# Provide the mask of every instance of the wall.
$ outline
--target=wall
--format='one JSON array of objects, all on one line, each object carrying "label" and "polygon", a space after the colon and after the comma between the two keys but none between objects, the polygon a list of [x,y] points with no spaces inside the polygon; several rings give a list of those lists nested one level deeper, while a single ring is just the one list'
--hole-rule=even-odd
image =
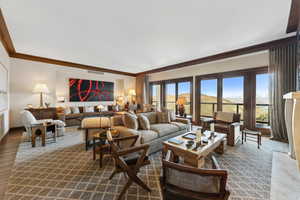
[{"label": "wall", "polygon": [[[36,83],[45,83],[51,92],[44,98],[46,102],[50,102],[52,106],[77,105],[89,105],[110,104],[113,102],[96,102],[74,103],[67,102],[63,104],[57,103],[56,98],[62,96],[68,99],[69,97],[69,93],[68,82],[69,78],[77,78],[115,82],[115,96],[124,95],[130,89],[135,88],[135,77],[106,73],[103,75],[89,73],[85,70],[67,67],[44,63],[12,58],[11,61],[10,85],[11,99],[11,114],[10,119],[11,123],[11,127],[17,127],[22,126],[20,118],[20,113],[28,104],[32,104],[34,106],[39,106],[39,94],[34,94],[32,91]],[[124,82],[124,85],[119,84]]]},{"label": "wall", "polygon": [[[7,70],[9,74],[10,72],[10,60],[6,51],[3,46],[1,42],[0,43],[0,62]],[[4,129],[5,133],[7,133],[9,129],[9,106],[10,108],[9,101],[9,88],[8,90],[8,104],[6,108],[1,110],[0,109],[0,114],[4,113]],[[8,86],[9,87],[9,84],[7,82]]]},{"label": "wall", "polygon": [[[153,81],[173,79],[187,77],[194,77],[194,89],[193,94],[195,94],[195,82],[195,77],[199,75],[211,74],[216,73],[229,71],[240,70],[265,66],[269,66],[269,51],[264,51],[258,53],[226,59],[221,60],[213,62],[196,65],[191,66],[169,71],[154,73],[149,75],[149,82]],[[193,114],[194,114],[193,118],[195,121],[195,95],[194,96],[194,103],[193,107],[194,109]]]}]

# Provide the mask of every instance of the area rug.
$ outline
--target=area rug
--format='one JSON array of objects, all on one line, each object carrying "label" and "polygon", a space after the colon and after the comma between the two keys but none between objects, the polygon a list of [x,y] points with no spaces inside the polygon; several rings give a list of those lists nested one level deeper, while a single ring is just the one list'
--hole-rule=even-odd
[{"label": "area rug", "polygon": [[[110,158],[106,158],[103,168],[99,168],[99,162],[92,160],[92,151],[85,151],[82,136],[80,131],[75,131],[67,134],[55,143],[50,144],[45,147],[40,147],[32,148],[30,144],[22,143],[19,148],[16,160],[5,196],[5,200],[21,199],[48,200],[73,199],[96,200],[111,200],[116,199],[126,180],[123,175],[117,175],[111,180],[107,180],[113,169],[113,163]],[[235,200],[259,200],[270,199],[270,188],[272,164],[272,152],[276,144],[269,140],[263,140],[263,147],[259,150],[254,143],[240,144],[235,147],[229,147],[224,155],[216,155],[221,167],[228,170],[229,174],[227,186],[231,193],[230,199]],[[150,186],[152,192],[148,193],[136,185],[131,186],[125,196],[124,200],[136,200],[140,199],[147,200],[157,200],[162,199],[160,194],[159,181],[161,167],[160,156],[160,152],[150,155],[151,165],[142,168],[140,175],[141,179]]]}]

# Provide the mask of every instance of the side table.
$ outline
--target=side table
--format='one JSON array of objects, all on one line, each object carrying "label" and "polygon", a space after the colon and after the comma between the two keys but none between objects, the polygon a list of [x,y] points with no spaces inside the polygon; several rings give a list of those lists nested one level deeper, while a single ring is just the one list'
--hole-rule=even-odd
[{"label": "side table", "polygon": [[35,147],[36,145],[36,138],[38,137],[42,138],[41,139],[42,146],[45,146],[46,142],[47,131],[49,131],[53,132],[53,141],[56,142],[56,125],[50,122],[51,123],[44,122],[46,123],[37,124],[32,126],[31,129],[31,139],[32,147]]},{"label": "side table", "polygon": [[[106,132],[96,132],[98,133],[94,133],[93,138],[93,160],[96,160],[96,154],[100,154],[99,161],[100,168],[102,168],[103,158],[104,155],[106,154],[110,155],[111,153],[111,151],[109,143],[108,144],[107,139]],[[111,129],[112,136],[115,138],[119,136],[119,132],[117,130],[113,129],[112,131]]]},{"label": "side table", "polygon": [[[261,134],[262,136],[261,132],[257,131],[255,131],[246,129],[242,131],[242,144],[243,144],[245,140],[246,143],[247,139],[247,137],[251,139],[248,139],[248,140],[252,141],[257,142],[258,146],[258,150],[262,144],[261,141]],[[254,140],[255,139],[257,140]]]}]

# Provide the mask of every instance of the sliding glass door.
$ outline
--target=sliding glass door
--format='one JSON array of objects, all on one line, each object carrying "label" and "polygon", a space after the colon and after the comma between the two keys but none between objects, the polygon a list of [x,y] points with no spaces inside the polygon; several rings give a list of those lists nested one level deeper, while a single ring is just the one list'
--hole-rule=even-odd
[{"label": "sliding glass door", "polygon": [[171,110],[176,111],[176,83],[167,83],[165,86],[165,105],[167,109]]},{"label": "sliding glass door", "polygon": [[156,107],[156,108],[160,108],[161,106],[161,85],[159,84],[153,84],[152,87],[151,95],[151,99],[152,105]]},{"label": "sliding glass door", "polygon": [[212,117],[215,111],[216,112],[217,110],[217,98],[218,100],[217,93],[217,79],[210,79],[208,80],[201,80],[200,83],[200,115],[203,117]]},{"label": "sliding glass door", "polygon": [[257,74],[256,77],[256,117],[255,115],[256,121],[256,127],[261,128],[268,127],[270,124],[270,111],[269,92],[269,74],[265,73],[263,74]]},{"label": "sliding glass door", "polygon": [[189,82],[179,82],[178,85],[178,98],[184,98],[186,101],[185,106],[184,104],[185,112],[187,115],[191,115],[191,85],[192,83],[188,81]]},{"label": "sliding glass door", "polygon": [[223,79],[222,104],[222,111],[224,112],[239,113],[241,118],[241,120],[243,120],[244,106],[244,79],[243,75],[238,77],[234,77],[226,78]]}]

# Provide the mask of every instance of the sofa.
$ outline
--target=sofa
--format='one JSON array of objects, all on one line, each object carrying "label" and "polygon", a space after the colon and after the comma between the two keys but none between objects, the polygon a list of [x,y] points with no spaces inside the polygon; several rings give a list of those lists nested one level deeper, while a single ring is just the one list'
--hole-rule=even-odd
[{"label": "sofa", "polygon": [[[140,113],[137,115],[143,115],[147,117],[150,123],[150,130],[142,130],[140,126],[137,130],[126,127],[123,122],[122,115],[116,115],[111,118],[111,126],[119,131],[121,137],[129,136],[134,135],[138,135],[139,137],[137,144],[149,144],[150,146],[149,153],[153,153],[161,150],[162,146],[162,142],[168,140],[168,139],[179,135],[188,132],[190,127],[190,121],[187,119],[178,118],[174,119],[169,123],[158,123],[158,119],[157,116],[158,112],[149,112],[145,113]],[[122,144],[125,145],[127,144]]]},{"label": "sofa", "polygon": [[71,108],[71,111],[67,111],[66,107],[64,110],[64,111],[59,114],[59,119],[65,122],[66,124],[66,126],[79,126],[81,125],[81,121],[85,118],[92,117],[105,117],[114,115],[114,111],[98,111],[100,110],[96,107],[98,106],[89,107],[89,108],[93,109],[88,112],[84,112],[84,110],[85,110],[83,106],[78,106],[80,107],[77,107],[79,112],[74,113]]}]

